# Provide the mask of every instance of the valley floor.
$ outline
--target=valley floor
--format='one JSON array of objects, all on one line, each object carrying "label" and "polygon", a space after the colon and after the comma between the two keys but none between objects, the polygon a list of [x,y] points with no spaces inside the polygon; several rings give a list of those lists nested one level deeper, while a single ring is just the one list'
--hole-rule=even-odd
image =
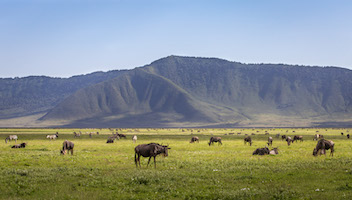
[{"label": "valley floor", "polygon": [[[23,149],[12,149],[13,141],[0,143],[0,199],[352,199],[352,139],[347,139],[346,134],[352,134],[352,129],[339,128],[333,129],[308,129],[303,129],[119,129],[118,132],[127,135],[127,139],[121,139],[112,144],[107,144],[106,140],[113,132],[108,129],[0,129],[0,137],[3,141],[9,135],[16,134],[19,138],[17,144],[25,142],[29,145]],[[157,169],[153,168],[153,163],[147,167],[147,158],[141,158],[142,169],[136,168],[134,161],[134,147],[138,145],[151,142],[167,144],[171,147],[168,157],[157,156]],[[333,157],[327,156],[313,157],[312,152],[317,142],[312,140],[315,133],[323,134],[326,139],[335,141],[335,152]],[[273,147],[279,147],[279,155],[255,156],[251,153],[257,148],[265,147],[269,135],[274,138]],[[286,142],[274,136],[279,133],[292,136],[301,134],[305,140],[288,146]],[[66,139],[75,142],[74,155],[60,155],[59,151],[62,147],[62,143]],[[223,145],[208,146],[210,136],[222,136]],[[251,135],[253,142],[252,146],[244,145],[243,139],[246,134]],[[53,134],[59,131],[59,139],[51,141],[45,138],[47,134]],[[189,144],[190,138],[195,135],[200,138],[200,143]],[[82,132],[81,138],[74,138],[73,131]],[[133,143],[131,138],[134,134],[138,136],[137,143]],[[92,138],[87,134],[93,132]]]}]

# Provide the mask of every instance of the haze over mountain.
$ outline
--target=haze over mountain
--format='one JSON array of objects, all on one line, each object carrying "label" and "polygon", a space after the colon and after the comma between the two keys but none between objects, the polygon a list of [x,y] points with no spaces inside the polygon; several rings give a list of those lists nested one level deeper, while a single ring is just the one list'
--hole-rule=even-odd
[{"label": "haze over mountain", "polygon": [[[352,71],[347,69],[332,67],[318,67],[296,66],[280,64],[245,64],[213,58],[202,58],[169,56],[142,67],[131,70],[102,72],[62,79],[43,77],[30,77],[18,79],[0,79],[1,86],[0,95],[1,100],[0,109],[1,117],[0,126],[55,126],[78,127],[190,127],[267,126],[348,126],[352,120]],[[30,118],[32,122],[23,120],[25,115],[36,117]]]}]

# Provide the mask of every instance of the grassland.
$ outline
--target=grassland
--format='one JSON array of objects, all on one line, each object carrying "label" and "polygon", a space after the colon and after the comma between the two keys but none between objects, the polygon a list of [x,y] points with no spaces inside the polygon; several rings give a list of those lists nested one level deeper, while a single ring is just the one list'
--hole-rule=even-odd
[{"label": "grassland", "polygon": [[[0,129],[0,137],[2,141],[0,145],[0,199],[352,199],[352,139],[347,140],[345,134],[352,132],[346,129],[192,129],[123,129],[118,131],[128,135],[128,139],[122,139],[112,144],[105,144],[106,140],[111,131],[107,129],[81,129],[83,135],[79,138],[73,138],[73,131],[80,131],[77,129]],[[155,142],[167,144],[171,147],[168,157],[157,157],[157,170],[151,165],[146,168],[147,158],[141,159],[142,169],[136,169],[134,162],[134,148],[137,144]],[[335,142],[335,152],[334,157],[325,156],[313,157],[312,152],[316,144],[312,139],[316,131]],[[273,147],[279,147],[279,155],[253,156],[252,152],[257,148],[265,146],[267,139],[266,131],[274,138]],[[305,140],[288,146],[285,142],[274,137],[277,133],[289,135],[303,135]],[[27,142],[28,146],[24,149],[10,149],[14,142],[5,144],[4,140],[8,134],[18,134],[19,142]],[[59,151],[65,138],[75,143],[74,155],[60,156]],[[214,145],[209,147],[207,143],[211,135],[223,137],[223,146]],[[243,145],[244,134],[256,133],[252,138],[254,142],[252,146]],[[46,139],[46,134],[53,134],[59,131],[59,139],[53,142]],[[191,135],[198,135],[201,143],[190,144]],[[136,144],[132,143],[131,135],[138,135],[138,140]],[[85,132],[97,132],[101,133],[90,138]],[[232,132],[236,135],[224,135]]]}]

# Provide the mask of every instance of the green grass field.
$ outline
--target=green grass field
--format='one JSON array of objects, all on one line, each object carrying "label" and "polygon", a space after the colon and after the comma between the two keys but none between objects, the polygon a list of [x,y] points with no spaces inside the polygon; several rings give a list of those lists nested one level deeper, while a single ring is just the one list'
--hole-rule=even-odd
[{"label": "green grass field", "polygon": [[[122,139],[112,144],[106,144],[106,140],[111,131],[107,129],[99,130],[81,129],[83,135],[79,138],[73,138],[73,132],[80,129],[0,129],[0,177],[0,199],[352,199],[352,139],[347,140],[345,134],[352,133],[352,129],[216,129],[140,129],[121,129],[119,133],[127,134],[128,139]],[[141,144],[150,142],[169,144],[170,148],[168,157],[157,156],[157,169],[154,169],[153,163],[147,168],[147,158],[141,158],[142,169],[136,169],[134,161],[134,147]],[[335,141],[335,152],[334,157],[327,156],[313,157],[312,152],[317,142],[312,140],[317,130],[326,138]],[[257,148],[265,147],[269,135],[264,135],[266,130],[274,139],[273,147],[279,147],[279,155],[253,156],[252,152]],[[294,143],[290,146],[284,141],[275,137],[277,133],[289,135],[303,135],[305,142]],[[59,152],[65,139],[75,142],[74,155],[61,156]],[[4,139],[11,134],[16,134],[19,138],[18,143],[27,142],[28,146],[23,149],[14,149],[10,148],[15,142],[5,144]],[[212,135],[222,137],[223,146],[214,145],[209,147],[207,143]],[[245,134],[256,133],[252,136],[253,146],[244,145],[243,139]],[[46,140],[46,134],[53,134],[59,131],[59,139],[52,141]],[[192,134],[200,137],[200,143],[189,144]],[[135,145],[131,140],[131,135],[138,135],[138,140]],[[90,138],[85,132],[97,132],[101,133]],[[224,135],[232,132],[236,135]],[[340,136],[343,131],[345,136]]]}]

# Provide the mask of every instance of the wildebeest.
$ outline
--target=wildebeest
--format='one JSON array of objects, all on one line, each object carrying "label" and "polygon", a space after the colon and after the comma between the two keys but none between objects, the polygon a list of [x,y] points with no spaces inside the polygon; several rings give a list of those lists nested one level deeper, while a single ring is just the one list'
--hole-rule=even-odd
[{"label": "wildebeest", "polygon": [[350,134],[347,134],[347,139],[351,138],[350,137]]},{"label": "wildebeest", "polygon": [[288,145],[289,147],[292,141],[293,141],[291,137],[289,135],[286,139]]},{"label": "wildebeest", "polygon": [[218,146],[219,145],[221,144],[222,146],[221,137],[211,137],[209,143],[208,142],[209,146],[212,144],[214,144],[214,142],[218,142]]},{"label": "wildebeest", "polygon": [[266,143],[270,146],[271,145],[272,147],[272,143],[273,139],[272,137],[268,137],[268,143]]},{"label": "wildebeest", "polygon": [[333,158],[334,146],[334,142],[330,140],[320,139],[322,140],[319,140],[316,146],[313,151],[313,155],[316,156],[319,154],[319,155],[323,154],[326,155],[326,150],[331,150],[330,154]]},{"label": "wildebeest", "polygon": [[150,143],[148,144],[142,144],[135,147],[135,163],[137,168],[138,166],[137,162],[138,162],[141,169],[140,160],[140,156],[147,157],[149,157],[147,168],[149,164],[152,157],[154,157],[154,165],[156,169],[156,161],[155,159],[157,155],[162,154],[166,157],[168,156],[168,149],[172,149],[168,147],[168,145],[166,146],[155,143]]},{"label": "wildebeest", "polygon": [[342,131],[341,133],[342,137],[344,134]]},{"label": "wildebeest", "polygon": [[17,144],[12,146],[11,148],[25,148],[27,144],[28,143],[20,143],[22,144]]},{"label": "wildebeest", "polygon": [[191,139],[190,143],[198,142],[199,144],[199,137],[195,136],[194,135]]},{"label": "wildebeest", "polygon": [[281,138],[282,140],[286,140],[287,138],[287,136],[286,135],[282,135]]},{"label": "wildebeest", "polygon": [[272,148],[274,149],[270,150],[270,155],[277,155],[278,153],[278,148]]},{"label": "wildebeest", "polygon": [[280,137],[280,133],[278,133],[277,135],[276,133],[276,138],[279,138]]},{"label": "wildebeest", "polygon": [[244,138],[244,144],[245,144],[249,143],[251,147],[252,143],[252,140],[250,136],[248,136]]},{"label": "wildebeest", "polygon": [[299,141],[303,142],[303,136],[299,136],[295,135],[292,141],[292,143],[297,140],[301,140]]},{"label": "wildebeest", "polygon": [[61,151],[59,152],[63,155],[67,154],[66,153],[66,151],[71,151],[71,155],[73,155],[73,153],[74,143],[70,141],[66,140],[63,142],[63,147]]},{"label": "wildebeest", "polygon": [[127,139],[126,135],[117,133],[115,134],[119,136],[119,138],[123,138]]},{"label": "wildebeest", "polygon": [[270,151],[268,147],[264,147],[266,148],[258,148],[254,151],[252,155],[266,155],[270,153]]},{"label": "wildebeest", "polygon": [[107,142],[105,143],[114,143],[114,139],[112,138],[108,138]]},{"label": "wildebeest", "polygon": [[15,140],[15,144],[16,143],[18,138],[17,135],[10,135],[5,139],[5,143],[7,143],[7,141],[14,140]]},{"label": "wildebeest", "polygon": [[135,134],[132,138],[132,140],[135,144],[137,140],[137,136]]},{"label": "wildebeest", "polygon": [[52,135],[47,135],[47,137],[45,138],[52,140],[54,140],[59,137],[57,132],[56,134]]}]

